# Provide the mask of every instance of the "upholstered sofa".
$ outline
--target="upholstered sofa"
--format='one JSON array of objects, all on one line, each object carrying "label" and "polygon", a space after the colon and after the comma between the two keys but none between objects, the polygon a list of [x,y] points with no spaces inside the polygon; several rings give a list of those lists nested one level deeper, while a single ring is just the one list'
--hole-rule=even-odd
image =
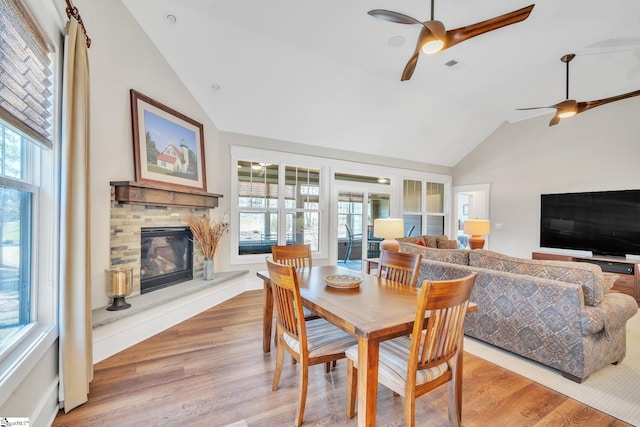
[{"label": "upholstered sofa", "polygon": [[468,315],[465,324],[465,334],[561,371],[564,376],[579,383],[594,372],[606,366],[621,362],[626,353],[626,322],[639,310],[636,301],[630,296],[621,293],[607,292],[617,276],[602,272],[599,266],[587,263],[535,260],[511,257],[487,250],[452,250],[427,248],[408,242],[400,242],[400,251],[423,254],[423,258],[418,280],[442,280],[461,277],[473,271],[478,273],[471,300],[479,305],[477,311]]},{"label": "upholstered sofa", "polygon": [[446,235],[422,235],[421,236],[403,237],[395,239],[399,242],[404,242],[411,243],[430,248],[447,249],[454,249],[458,248],[458,241],[449,239]]}]

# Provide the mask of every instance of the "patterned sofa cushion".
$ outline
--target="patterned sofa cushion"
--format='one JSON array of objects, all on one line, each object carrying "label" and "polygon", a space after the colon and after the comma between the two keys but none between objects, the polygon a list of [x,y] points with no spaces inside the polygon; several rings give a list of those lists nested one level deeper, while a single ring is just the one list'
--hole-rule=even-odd
[{"label": "patterned sofa cushion", "polygon": [[602,271],[599,266],[593,264],[574,262],[538,260],[511,257],[487,250],[472,250],[469,255],[469,265],[471,266],[544,278],[580,285],[583,289],[585,305],[594,306],[601,303],[604,297],[605,288]]},{"label": "patterned sofa cushion", "polygon": [[451,240],[449,239],[445,236],[437,236],[436,238],[437,248],[440,249],[456,249],[458,248],[458,244],[457,240]]},{"label": "patterned sofa cushion", "polygon": [[447,236],[443,235],[420,235],[422,236],[404,237],[395,239],[399,242],[418,243],[420,240],[424,242],[424,246],[431,248],[448,249],[454,249],[458,248],[457,240],[450,240]]},{"label": "patterned sofa cushion", "polygon": [[408,253],[421,254],[424,260],[426,259],[461,265],[469,265],[469,250],[453,249],[440,249],[425,247],[409,242],[400,242],[400,251]]}]

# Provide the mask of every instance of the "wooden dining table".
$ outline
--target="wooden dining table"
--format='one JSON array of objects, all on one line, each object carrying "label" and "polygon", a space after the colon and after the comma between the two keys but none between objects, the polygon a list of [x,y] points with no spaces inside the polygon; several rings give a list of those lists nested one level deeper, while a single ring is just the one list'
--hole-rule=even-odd
[{"label": "wooden dining table", "polygon": [[[357,405],[359,426],[375,426],[378,378],[379,344],[383,341],[411,333],[416,313],[419,289],[384,279],[331,265],[296,269],[303,304],[331,323],[357,338],[358,344],[358,364]],[[272,336],[273,298],[268,271],[257,271],[257,276],[264,280],[263,351],[269,353]],[[357,289],[339,289],[328,286],[323,278],[330,275],[354,275],[363,279]],[[461,408],[462,357],[463,351],[461,341],[453,379],[457,384],[456,405]],[[478,307],[474,304],[470,304],[469,311],[473,311]]]}]

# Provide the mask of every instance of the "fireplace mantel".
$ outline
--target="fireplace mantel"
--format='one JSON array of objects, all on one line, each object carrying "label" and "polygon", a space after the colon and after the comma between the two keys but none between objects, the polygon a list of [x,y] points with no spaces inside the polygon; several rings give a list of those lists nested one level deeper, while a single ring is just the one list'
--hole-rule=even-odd
[{"label": "fireplace mantel", "polygon": [[214,208],[218,207],[218,198],[223,197],[219,194],[209,193],[197,190],[169,188],[144,182],[122,181],[113,181],[109,184],[115,188],[115,202],[123,204],[132,204],[158,206],[173,206],[207,208]]}]

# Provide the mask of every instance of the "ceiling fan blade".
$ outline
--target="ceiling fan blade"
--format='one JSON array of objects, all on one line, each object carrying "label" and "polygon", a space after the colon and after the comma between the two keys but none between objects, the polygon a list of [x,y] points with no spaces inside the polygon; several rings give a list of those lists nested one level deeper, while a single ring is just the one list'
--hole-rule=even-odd
[{"label": "ceiling fan blade", "polygon": [[638,90],[607,98],[598,100],[582,102],[578,103],[578,113],[609,103],[632,97],[639,96],[640,94],[640,90]]},{"label": "ceiling fan blade", "polygon": [[471,38],[524,20],[527,19],[535,5],[533,4],[523,8],[503,15],[470,25],[447,31],[447,40],[442,50],[451,47],[461,42]]},{"label": "ceiling fan blade", "polygon": [[398,12],[380,9],[376,9],[366,12],[370,15],[377,18],[396,23],[407,24],[414,24],[423,25],[423,23],[416,19]]},{"label": "ceiling fan blade", "polygon": [[404,81],[409,80],[412,76],[416,66],[419,55],[419,52],[415,52],[409,60],[406,65],[404,69],[402,74],[401,81]]},{"label": "ceiling fan blade", "polygon": [[543,109],[556,108],[556,106],[554,105],[550,106],[546,106],[534,107],[520,108],[515,109],[517,110],[526,110]]},{"label": "ceiling fan blade", "polygon": [[418,61],[420,51],[425,41],[432,37],[431,31],[425,24],[421,29],[419,36],[417,40],[415,49],[413,54],[410,58],[406,65],[401,78],[401,81],[409,80],[412,76]]},{"label": "ceiling fan blade", "polygon": [[559,111],[556,111],[556,112],[552,118],[549,123],[549,126],[553,126],[558,124],[560,122]]}]

